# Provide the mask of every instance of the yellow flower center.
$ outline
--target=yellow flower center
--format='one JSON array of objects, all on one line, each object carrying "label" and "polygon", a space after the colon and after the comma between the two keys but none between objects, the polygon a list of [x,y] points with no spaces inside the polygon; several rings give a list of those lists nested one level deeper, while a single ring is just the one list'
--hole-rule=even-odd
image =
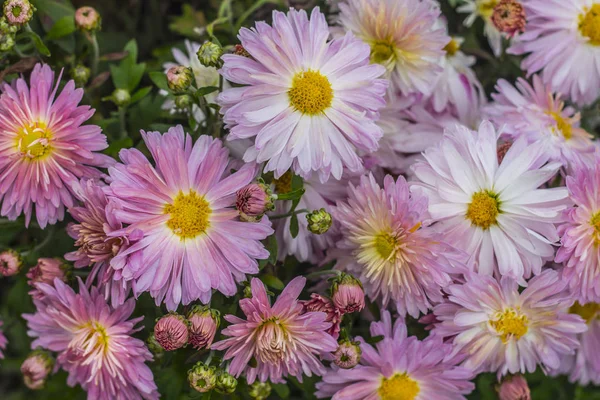
[{"label": "yellow flower center", "polygon": [[395,45],[391,39],[386,40],[378,40],[371,43],[371,54],[370,59],[372,63],[382,64],[386,62],[391,59],[396,59],[396,54]]},{"label": "yellow flower center", "polygon": [[304,114],[315,115],[321,113],[326,109],[330,107],[333,99],[333,90],[329,81],[325,76],[321,75],[318,71],[309,70],[297,73],[293,78],[292,87],[288,93],[291,105],[297,110]]},{"label": "yellow flower center", "polygon": [[579,315],[588,323],[600,317],[600,304],[596,303],[589,303],[582,305],[577,301],[569,310],[570,313]]},{"label": "yellow flower center", "polygon": [[567,140],[571,139],[572,135],[572,127],[570,123],[562,117],[562,115],[558,112],[550,112],[549,114],[555,121],[557,125],[555,130],[554,128],[555,133],[560,133]]},{"label": "yellow flower center", "polygon": [[374,245],[377,252],[383,259],[387,260],[395,251],[398,243],[396,238],[388,233],[383,232],[375,236]]},{"label": "yellow flower center", "polygon": [[471,203],[469,205],[467,210],[466,217],[471,220],[472,224],[486,230],[492,225],[496,224],[497,220],[496,219],[499,213],[500,214],[498,196],[490,191],[485,190],[473,194]]},{"label": "yellow flower center", "polygon": [[291,170],[287,170],[279,179],[275,179],[273,182],[275,187],[275,192],[279,194],[283,194],[291,192],[291,188],[292,178],[293,176]]},{"label": "yellow flower center", "polygon": [[16,145],[20,153],[25,157],[31,159],[37,159],[49,154],[51,150],[50,141],[52,137],[51,133],[47,128],[45,123],[41,122],[35,122],[30,125],[21,129],[17,134],[17,141]]},{"label": "yellow flower center", "polygon": [[589,38],[589,43],[590,43],[596,46],[600,45],[600,3],[594,3],[591,8],[585,7],[585,14],[579,14],[579,30],[582,36]]},{"label": "yellow flower center", "polygon": [[460,44],[455,39],[451,39],[449,43],[444,47],[447,56],[454,56],[460,49]]},{"label": "yellow flower center", "polygon": [[203,196],[199,196],[195,191],[191,190],[187,195],[180,191],[172,204],[165,205],[164,210],[164,214],[170,214],[171,218],[167,222],[167,226],[177,235],[182,239],[191,239],[201,234],[205,233],[206,229],[210,226],[209,217],[212,211],[208,202]]},{"label": "yellow flower center", "polygon": [[596,246],[600,245],[600,211],[599,211],[592,215],[591,221],[590,219],[590,224],[595,230],[594,234],[594,238]]},{"label": "yellow flower center", "polygon": [[489,18],[493,15],[494,9],[498,3],[498,0],[484,0],[478,2],[478,13],[484,18]]},{"label": "yellow flower center", "polygon": [[490,321],[490,324],[501,336],[503,343],[507,343],[509,339],[514,338],[518,340],[527,333],[529,320],[526,315],[522,314],[517,310],[512,308],[508,308],[503,311],[496,314],[496,320]]},{"label": "yellow flower center", "polygon": [[405,373],[400,374],[398,373],[390,378],[383,378],[381,385],[378,390],[381,400],[414,400],[420,392],[420,388],[418,382],[411,378]]}]

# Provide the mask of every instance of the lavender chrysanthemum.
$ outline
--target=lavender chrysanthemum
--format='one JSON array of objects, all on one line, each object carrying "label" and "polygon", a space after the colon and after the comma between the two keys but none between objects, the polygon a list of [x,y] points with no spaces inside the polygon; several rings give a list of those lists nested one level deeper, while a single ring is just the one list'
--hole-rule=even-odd
[{"label": "lavender chrysanthemum", "polygon": [[478,266],[478,272],[485,274],[509,275],[525,286],[525,279],[540,273],[544,263],[554,257],[553,245],[559,238],[554,224],[560,221],[562,212],[568,205],[566,188],[539,189],[540,186],[552,178],[560,167],[561,163],[547,163],[549,156],[540,142],[528,145],[524,136],[514,142],[502,160],[498,160],[497,134],[491,123],[484,121],[477,132],[459,126],[446,130],[442,143],[424,152],[425,161],[418,161],[413,167],[414,173],[422,183],[415,183],[429,198],[429,211],[437,226],[451,244],[468,253]]},{"label": "lavender chrysanthemum", "polygon": [[175,310],[180,303],[186,304],[199,299],[204,303],[209,302],[213,288],[228,296],[237,293],[236,283],[246,280],[246,274],[255,274],[259,271],[256,259],[266,259],[269,253],[260,241],[273,233],[268,218],[262,218],[260,222],[241,222],[235,206],[236,192],[253,180],[256,166],[247,163],[232,174],[228,152],[219,140],[203,134],[195,143],[178,125],[163,135],[158,132],[141,132],[154,161],[154,165],[137,149],[121,150],[120,157],[122,162],[109,169],[111,198],[116,201],[115,217],[126,226],[123,230],[113,232],[110,236],[120,236],[124,233],[143,232],[141,239],[114,257],[112,265],[126,281],[133,280],[135,294],[149,291],[159,305],[164,300],[169,310]]},{"label": "lavender chrysanthemum", "polygon": [[276,179],[292,167],[297,174],[307,178],[316,171],[324,182],[332,175],[337,179],[341,178],[344,166],[356,173],[363,167],[356,150],[375,151],[382,134],[381,130],[375,123],[378,117],[378,110],[386,104],[384,98],[388,81],[379,78],[386,70],[378,65],[369,65],[370,48],[348,32],[343,38],[328,41],[329,32],[325,16],[315,7],[309,19],[305,11],[290,10],[287,14],[273,11],[273,26],[259,21],[253,29],[242,28],[238,36],[249,57],[233,54],[223,55],[224,65],[220,72],[228,81],[245,86],[224,90],[218,98],[226,125],[230,130],[229,139],[255,138],[253,144],[244,155],[244,161],[266,162],[264,171],[274,171]]},{"label": "lavender chrysanthemum", "polygon": [[88,291],[83,282],[79,279],[79,294],[57,278],[53,286],[40,282],[37,287],[44,295],[42,300],[34,300],[37,310],[35,314],[23,314],[28,323],[28,335],[35,338],[31,345],[32,349],[40,347],[58,353],[56,364],[69,373],[68,383],[71,387],[79,383],[88,393],[88,400],[110,400],[114,399],[129,400],[142,399],[149,400],[158,399],[159,395],[150,368],[144,363],[153,359],[144,342],[131,336],[142,328],[135,327],[144,317],[129,319],[135,307],[135,302],[132,298],[116,309],[110,307],[96,287]]},{"label": "lavender chrysanthemum", "polygon": [[566,180],[570,196],[575,205],[566,211],[566,222],[558,228],[561,236],[561,246],[556,255],[555,262],[565,264],[563,272],[564,276],[570,283],[570,288],[582,303],[595,302],[600,302],[600,156],[597,155],[589,165],[582,164],[576,167],[572,176],[568,176]]},{"label": "lavender chrysanthemum", "polygon": [[398,319],[393,325],[389,311],[383,311],[381,321],[371,323],[370,333],[372,337],[384,337],[373,347],[362,338],[358,338],[362,354],[360,364],[351,370],[347,370],[332,366],[323,377],[323,381],[317,384],[317,397],[335,400],[361,400],[365,399],[396,400],[465,400],[465,395],[474,390],[474,384],[468,381],[474,377],[472,371],[461,366],[457,366],[459,359],[451,355],[453,346],[436,337],[430,337],[422,341],[413,336],[407,338],[407,330],[403,319]]},{"label": "lavender chrysanthemum", "polygon": [[[251,282],[252,298],[240,300],[240,307],[246,316],[246,320],[230,315],[223,317],[231,324],[221,332],[228,338],[212,345],[210,349],[225,350],[224,360],[232,359],[228,372],[237,377],[245,371],[246,379],[250,385],[257,379],[261,382],[269,381],[280,384],[286,376],[291,375],[301,381],[303,374],[309,376],[313,374],[322,375],[326,370],[317,357],[321,354],[335,351],[338,347],[335,339],[326,332],[332,325],[326,321],[327,315],[323,312],[303,312],[303,304],[297,299],[307,280],[302,277],[296,277],[286,287],[273,305],[271,305],[264,285],[259,279],[253,278]],[[253,367],[248,364],[253,357],[257,366]]]},{"label": "lavender chrysanthemum", "polygon": [[24,213],[27,226],[34,212],[40,227],[55,223],[64,218],[64,208],[73,206],[75,201],[73,188],[80,178],[96,178],[102,176],[97,167],[106,167],[114,163],[113,159],[98,152],[109,146],[99,126],[82,124],[93,116],[94,110],[87,106],[79,106],[84,89],[76,89],[74,81],[69,81],[59,94],[60,76],[55,84],[55,75],[48,65],[37,64],[31,74],[29,86],[23,77],[16,79],[10,85],[5,83],[1,86],[0,105],[0,197],[2,203],[0,214],[13,220]]},{"label": "lavender chrysanthemum", "polygon": [[499,282],[490,276],[473,273],[467,274],[465,283],[452,285],[446,289],[449,295],[447,302],[437,305],[434,309],[434,313],[439,323],[435,324],[433,335],[437,335],[450,341],[454,347],[454,353],[463,355],[465,359],[463,365],[477,372],[496,372],[499,377],[507,374],[534,372],[538,364],[544,368],[555,369],[559,367],[562,356],[574,353],[579,344],[577,334],[584,332],[587,328],[582,318],[564,311],[573,301],[567,289],[567,282],[561,279],[559,274],[553,270],[546,270],[530,280],[527,287],[521,293],[516,280],[506,276]]},{"label": "lavender chrysanthemum", "polygon": [[427,197],[411,192],[404,178],[400,176],[396,181],[389,175],[385,176],[383,189],[376,182],[373,175],[363,176],[359,186],[349,185],[347,202],[339,202],[333,213],[343,237],[337,245],[340,252],[349,256],[340,258],[338,268],[344,268],[360,277],[368,296],[373,300],[381,300],[385,307],[390,301],[394,302],[402,315],[409,314],[416,317],[443,299],[441,289],[451,283],[450,273],[456,272],[452,266],[459,266],[466,256],[444,242],[444,238],[433,229],[427,226]]}]

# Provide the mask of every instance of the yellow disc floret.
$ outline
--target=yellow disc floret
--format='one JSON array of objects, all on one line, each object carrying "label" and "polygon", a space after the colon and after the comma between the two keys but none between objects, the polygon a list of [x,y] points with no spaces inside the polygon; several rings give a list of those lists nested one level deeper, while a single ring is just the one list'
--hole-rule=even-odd
[{"label": "yellow disc floret", "polygon": [[396,60],[396,47],[392,40],[379,40],[371,42],[371,54],[370,59],[372,63],[382,64],[390,60]]},{"label": "yellow disc floret", "polygon": [[594,229],[594,237],[595,243],[596,245],[600,245],[600,210],[592,215],[592,217],[590,220],[590,224]]},{"label": "yellow disc floret", "polygon": [[523,314],[518,310],[512,308],[508,308],[501,312],[498,312],[495,316],[496,320],[490,321],[490,324],[501,337],[503,343],[507,343],[509,339],[513,338],[517,340],[527,333],[529,320],[527,316]]},{"label": "yellow disc floret", "polygon": [[578,301],[572,306],[570,307],[569,312],[572,314],[576,314],[580,316],[588,323],[589,323],[596,319],[600,318],[600,304],[596,303],[588,303],[582,306]]},{"label": "yellow disc floret", "polygon": [[51,149],[50,142],[52,136],[47,128],[45,123],[41,122],[35,122],[30,125],[21,129],[17,134],[17,141],[16,146],[19,152],[25,157],[31,159],[38,159],[50,153]]},{"label": "yellow disc floret", "polygon": [[472,224],[481,228],[484,230],[497,223],[496,217],[500,214],[498,196],[491,192],[486,190],[473,194],[471,203],[468,206],[466,217],[471,220]]},{"label": "yellow disc floret", "polygon": [[383,378],[381,385],[378,390],[378,394],[382,400],[414,400],[420,392],[420,388],[418,382],[411,378],[405,373],[400,374],[398,373],[390,378]]},{"label": "yellow disc floret", "polygon": [[560,113],[556,112],[550,112],[550,116],[554,119],[557,125],[556,126],[557,133],[560,133],[567,140],[571,139],[572,135],[572,126]]},{"label": "yellow disc floret", "polygon": [[293,174],[292,174],[291,170],[287,170],[280,178],[273,180],[275,188],[275,192],[278,194],[283,194],[290,193],[291,191]]},{"label": "yellow disc floret", "polygon": [[497,5],[498,4],[498,0],[479,0],[478,3],[478,13],[484,18],[489,18],[493,15],[494,9]]},{"label": "yellow disc floret", "polygon": [[180,191],[174,200],[172,204],[165,205],[164,214],[170,214],[170,218],[167,222],[167,226],[177,235],[182,239],[190,239],[206,232],[210,224],[209,218],[212,211],[208,202],[203,196],[198,195],[195,191],[191,190],[187,195]]},{"label": "yellow disc floret", "polygon": [[460,49],[460,45],[458,41],[452,38],[444,48],[445,51],[447,56],[454,56]]},{"label": "yellow disc floret", "polygon": [[584,9],[586,13],[579,16],[579,30],[583,37],[589,38],[589,43],[596,46],[600,45],[600,3],[594,3],[591,8],[585,7]]},{"label": "yellow disc floret", "polygon": [[383,232],[375,236],[374,242],[374,246],[377,252],[381,257],[382,259],[387,260],[395,251],[397,246],[397,242],[396,238],[388,233]]},{"label": "yellow disc floret", "polygon": [[321,113],[331,106],[333,98],[333,90],[329,81],[325,76],[321,75],[318,71],[309,70],[297,73],[293,78],[292,86],[288,93],[291,105],[297,110],[304,114],[313,115]]}]

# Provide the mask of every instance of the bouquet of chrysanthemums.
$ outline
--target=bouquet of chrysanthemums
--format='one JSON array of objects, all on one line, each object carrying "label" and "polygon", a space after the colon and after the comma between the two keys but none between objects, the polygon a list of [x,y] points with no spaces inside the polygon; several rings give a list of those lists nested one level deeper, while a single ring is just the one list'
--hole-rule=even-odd
[{"label": "bouquet of chrysanthemums", "polygon": [[600,140],[600,0],[6,0],[1,4],[0,37],[0,399],[179,400],[191,399],[476,400],[600,400]]}]

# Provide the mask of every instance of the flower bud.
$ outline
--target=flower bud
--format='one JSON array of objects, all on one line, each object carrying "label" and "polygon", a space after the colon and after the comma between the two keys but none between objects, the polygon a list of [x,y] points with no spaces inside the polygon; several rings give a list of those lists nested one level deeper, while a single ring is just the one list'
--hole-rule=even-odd
[{"label": "flower bud", "polygon": [[38,390],[43,388],[46,381],[46,379],[52,370],[54,363],[54,361],[50,354],[46,352],[37,350],[31,353],[25,360],[21,366],[20,370],[23,375],[24,382],[27,387],[32,390]]},{"label": "flower bud", "polygon": [[79,64],[70,70],[70,76],[75,82],[78,87],[83,87],[89,81],[91,74],[91,70],[84,65]]},{"label": "flower bud", "polygon": [[236,378],[227,372],[225,371],[220,371],[217,376],[216,381],[215,389],[218,393],[225,394],[231,394],[235,392],[238,383]]},{"label": "flower bud", "polygon": [[500,385],[497,389],[499,400],[531,400],[531,396],[529,387],[525,378],[521,375],[515,375],[513,376],[509,376],[504,378]]},{"label": "flower bud", "polygon": [[124,89],[116,89],[112,94],[109,99],[113,101],[113,103],[119,107],[122,107],[128,105],[131,99],[131,96],[128,90]]},{"label": "flower bud", "polygon": [[198,362],[193,368],[188,371],[188,381],[191,387],[197,391],[202,393],[207,392],[215,388],[216,383],[217,379],[217,374],[215,366],[208,366],[201,362]]},{"label": "flower bud", "polygon": [[189,342],[195,349],[199,350],[205,348],[210,348],[220,323],[220,312],[205,306],[194,306],[188,315],[189,327]]},{"label": "flower bud", "polygon": [[186,319],[182,316],[174,312],[165,315],[158,320],[154,328],[154,335],[156,340],[165,351],[172,351],[180,348],[187,344],[188,340],[188,327]]},{"label": "flower bud", "polygon": [[252,399],[259,400],[264,400],[268,398],[271,392],[271,386],[269,382],[263,382],[255,381],[250,387],[249,394]]},{"label": "flower bud", "polygon": [[494,8],[491,19],[495,27],[501,32],[505,33],[509,38],[525,31],[526,21],[526,15],[525,10],[520,2],[515,0],[500,0]]},{"label": "flower bud", "polygon": [[20,270],[22,263],[19,254],[13,250],[6,250],[0,254],[0,275],[7,276],[13,276],[17,274]]},{"label": "flower bud", "polygon": [[21,26],[27,24],[31,19],[36,8],[31,4],[29,0],[6,0],[3,7],[4,15],[9,23],[16,26]]},{"label": "flower bud", "polygon": [[360,281],[348,274],[343,273],[334,280],[332,287],[332,299],[335,306],[339,309],[342,314],[347,313],[360,312],[365,306],[365,295]]},{"label": "flower bud", "polygon": [[220,58],[223,53],[222,49],[219,45],[209,41],[205,41],[199,49],[197,53],[198,58],[200,62],[203,66],[210,67],[219,67],[221,62]]},{"label": "flower bud", "polygon": [[328,231],[332,224],[332,219],[331,215],[323,207],[319,210],[315,210],[307,214],[306,217],[308,224],[308,229],[311,233],[316,234],[323,234]]},{"label": "flower bud", "polygon": [[338,349],[333,353],[334,359],[334,363],[339,367],[345,369],[350,369],[355,367],[360,361],[361,355],[362,353],[359,342],[354,342],[347,340],[342,340],[339,344]]},{"label": "flower bud", "polygon": [[99,13],[93,8],[88,6],[84,6],[76,10],[75,15],[75,24],[77,28],[83,31],[93,31],[101,29],[101,17]]},{"label": "flower bud", "polygon": [[28,293],[35,299],[39,299],[43,298],[43,293],[35,287],[37,283],[53,284],[55,278],[57,278],[64,282],[66,281],[65,271],[66,267],[60,259],[54,258],[39,258],[37,264],[37,265],[29,269],[26,275],[28,279],[28,284],[34,289]]},{"label": "flower bud", "polygon": [[162,346],[158,343],[154,334],[151,334],[148,338],[146,342],[147,346],[149,350],[154,356],[155,359],[160,359],[162,358],[164,354],[164,350]]},{"label": "flower bud", "polygon": [[251,183],[236,192],[236,207],[240,214],[241,220],[252,222],[259,221],[266,212],[274,209],[274,201],[271,189],[268,186],[261,183]]},{"label": "flower bud", "polygon": [[181,94],[185,92],[192,84],[194,80],[194,76],[193,72],[191,68],[179,65],[180,66],[174,66],[169,69],[166,74],[167,78],[167,83],[170,90],[176,94]]},{"label": "flower bud", "polygon": [[339,337],[341,320],[342,320],[341,312],[336,308],[331,299],[328,298],[315,293],[311,294],[311,300],[306,301],[302,301],[303,309],[303,313],[310,312],[324,312],[327,316],[325,321],[333,324],[327,331],[335,340]]}]

